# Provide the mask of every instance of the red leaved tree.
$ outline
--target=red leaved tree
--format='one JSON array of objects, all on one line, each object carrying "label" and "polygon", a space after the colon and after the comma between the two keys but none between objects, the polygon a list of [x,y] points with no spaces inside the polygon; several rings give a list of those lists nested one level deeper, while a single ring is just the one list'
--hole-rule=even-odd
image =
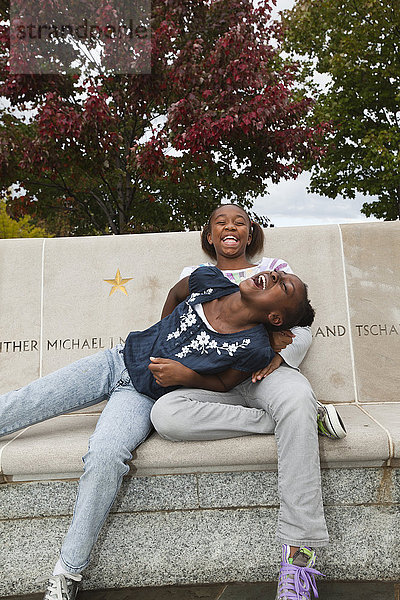
[{"label": "red leaved tree", "polygon": [[[272,0],[264,0],[256,8],[251,0],[153,0],[151,11],[151,71],[147,73],[118,74],[103,70],[62,74],[13,74],[10,69],[9,28],[3,26],[0,41],[0,93],[11,105],[0,114],[0,178],[3,191],[16,184],[14,196],[8,203],[9,214],[17,218],[26,214],[58,235],[75,235],[173,230],[200,227],[214,207],[223,201],[236,201],[250,209],[256,196],[266,191],[268,182],[297,176],[309,159],[317,159],[323,152],[321,141],[326,124],[310,125],[306,121],[313,104],[298,84],[296,66],[282,59],[280,31],[270,18]],[[104,16],[111,4],[105,0],[95,14]],[[38,0],[45,15],[46,4],[55,0]]]}]

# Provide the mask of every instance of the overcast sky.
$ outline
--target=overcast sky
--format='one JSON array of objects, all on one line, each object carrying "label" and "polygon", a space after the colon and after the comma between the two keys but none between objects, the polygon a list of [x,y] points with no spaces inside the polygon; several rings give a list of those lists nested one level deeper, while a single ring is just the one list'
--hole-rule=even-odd
[{"label": "overcast sky", "polygon": [[[275,226],[292,226],[322,224],[368,221],[376,219],[368,219],[359,212],[363,203],[372,199],[359,195],[353,200],[338,197],[334,200],[317,194],[311,194],[307,192],[310,178],[309,173],[304,173],[295,180],[283,181],[269,186],[269,193],[259,197],[254,204],[254,211],[258,214],[267,216]],[[276,15],[279,11],[293,6],[295,0],[277,0]]]}]

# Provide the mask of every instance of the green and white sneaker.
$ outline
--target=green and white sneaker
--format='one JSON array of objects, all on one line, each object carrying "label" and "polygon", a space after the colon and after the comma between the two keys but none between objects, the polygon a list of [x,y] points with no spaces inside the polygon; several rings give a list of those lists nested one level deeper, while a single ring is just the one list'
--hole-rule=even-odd
[{"label": "green and white sneaker", "polygon": [[279,576],[277,592],[275,600],[311,600],[311,591],[314,598],[318,598],[318,594],[315,579],[315,575],[323,575],[314,568],[316,557],[315,553],[311,548],[304,546],[297,551],[291,559],[290,556],[290,546],[285,544],[282,547],[282,559]]},{"label": "green and white sneaker", "polygon": [[324,405],[317,400],[317,417],[318,433],[331,439],[343,439],[347,434],[346,429],[342,420],[334,405],[332,404],[328,404]]}]

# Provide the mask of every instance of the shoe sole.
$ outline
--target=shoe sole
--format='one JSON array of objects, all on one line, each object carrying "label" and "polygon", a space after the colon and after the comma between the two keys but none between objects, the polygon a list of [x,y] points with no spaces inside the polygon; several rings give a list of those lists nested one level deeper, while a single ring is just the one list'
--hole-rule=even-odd
[{"label": "shoe sole", "polygon": [[325,424],[328,430],[334,437],[338,439],[342,439],[346,437],[347,433],[346,429],[342,420],[334,405],[330,404],[322,405],[326,412]]}]

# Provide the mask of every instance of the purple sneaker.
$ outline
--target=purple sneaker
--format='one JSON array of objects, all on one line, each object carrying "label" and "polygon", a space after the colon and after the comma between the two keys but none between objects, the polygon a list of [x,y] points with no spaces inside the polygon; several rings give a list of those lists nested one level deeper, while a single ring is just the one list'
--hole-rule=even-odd
[{"label": "purple sneaker", "polygon": [[276,600],[311,600],[311,590],[315,598],[318,598],[318,594],[315,581],[315,575],[322,575],[322,573],[313,568],[315,563],[316,557],[315,552],[311,549],[305,546],[300,548],[295,554],[292,559],[290,557],[290,545],[283,544],[283,550],[282,561],[280,570]]}]

